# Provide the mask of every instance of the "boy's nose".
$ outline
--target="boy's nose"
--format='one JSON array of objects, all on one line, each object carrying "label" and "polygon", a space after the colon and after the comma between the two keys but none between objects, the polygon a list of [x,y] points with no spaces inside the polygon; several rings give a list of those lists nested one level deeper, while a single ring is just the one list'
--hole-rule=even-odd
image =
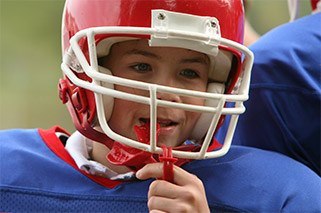
[{"label": "boy's nose", "polygon": [[[167,69],[158,72],[158,75],[153,83],[157,83],[155,84],[171,87],[178,87],[177,83],[175,80],[175,76],[173,76],[170,74],[163,74],[169,72],[168,68],[165,68]],[[180,96],[176,94],[173,93],[157,92],[157,98],[161,100],[164,100],[172,102],[176,102],[181,103],[182,101]]]},{"label": "boy's nose", "polygon": [[179,95],[173,93],[169,93],[159,92],[157,94],[157,99],[167,101],[173,102],[182,103],[182,101]]}]

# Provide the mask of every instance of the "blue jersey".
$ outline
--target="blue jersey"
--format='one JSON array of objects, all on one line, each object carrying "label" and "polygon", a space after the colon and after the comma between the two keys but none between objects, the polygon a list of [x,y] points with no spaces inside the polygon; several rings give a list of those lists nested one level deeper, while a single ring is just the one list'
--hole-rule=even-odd
[{"label": "blue jersey", "polygon": [[240,116],[238,125],[234,137],[233,144],[250,146],[279,152],[289,156],[294,159],[303,163],[320,175],[321,175],[320,163],[321,141],[321,129],[320,125],[321,121],[321,12],[316,14],[307,16],[290,23],[285,24],[274,29],[266,34],[250,47],[255,55],[255,57],[250,88],[250,98],[245,104],[247,110],[243,116]]},{"label": "blue jersey", "polygon": [[[0,212],[46,212],[50,211],[61,212],[147,212],[147,195],[149,186],[152,180],[123,182],[110,180],[106,178],[89,175],[79,170],[74,162],[55,133],[64,131],[57,126],[49,130],[36,129],[30,130],[12,130],[0,131],[0,153],[1,159],[0,164],[1,178],[0,189],[1,195]],[[220,212],[321,212],[321,180],[316,174],[302,164],[280,154],[242,146],[234,146],[226,156],[216,159],[193,161],[182,167],[186,170],[198,176],[203,182],[211,211]]]}]

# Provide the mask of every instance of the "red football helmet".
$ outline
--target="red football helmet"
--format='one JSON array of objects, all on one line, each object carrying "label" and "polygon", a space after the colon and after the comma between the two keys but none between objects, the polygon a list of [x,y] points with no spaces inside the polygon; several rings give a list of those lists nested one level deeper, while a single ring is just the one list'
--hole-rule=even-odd
[{"label": "red football helmet", "polygon": [[[200,1],[188,0],[112,0],[89,1],[85,0],[66,0],[62,23],[62,43],[63,61],[61,67],[65,76],[59,82],[60,99],[67,105],[77,130],[90,139],[102,143],[111,148],[114,140],[129,146],[152,153],[162,153],[162,149],[156,145],[156,140],[157,106],[170,107],[191,111],[201,112],[202,114],[190,139],[199,141],[202,146],[198,152],[188,152],[173,149],[173,156],[181,158],[197,159],[223,156],[229,149],[236,124],[239,115],[246,111],[242,103],[248,99],[248,93],[251,67],[253,62],[253,55],[243,44],[243,34],[244,14],[242,0],[204,0]],[[107,56],[110,48],[114,43],[132,39],[143,39],[149,39],[149,46],[161,46],[186,48],[207,54],[211,62],[211,67],[207,92],[201,92],[136,81],[113,76],[113,71],[99,66],[97,58]],[[144,144],[120,135],[109,128],[108,121],[113,109],[113,98],[119,98],[150,105],[150,144]],[[206,99],[205,106],[198,106],[167,101],[157,99],[154,95],[158,92],[163,92],[196,97]],[[225,140],[220,149],[214,150],[213,136],[225,115],[231,115],[228,132]],[[117,84],[149,91],[150,97],[139,96],[115,90],[113,86]]]}]

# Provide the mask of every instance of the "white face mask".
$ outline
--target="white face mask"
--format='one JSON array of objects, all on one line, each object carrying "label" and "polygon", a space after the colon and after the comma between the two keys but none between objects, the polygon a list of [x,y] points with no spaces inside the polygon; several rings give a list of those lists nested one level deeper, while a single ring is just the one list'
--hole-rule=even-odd
[{"label": "white face mask", "polygon": [[[170,23],[161,21],[152,23],[150,28],[134,27],[97,27],[81,30],[70,39],[70,47],[64,55],[63,62],[61,66],[64,73],[73,84],[81,88],[93,92],[97,111],[97,122],[103,133],[112,139],[128,146],[141,150],[157,154],[162,153],[162,149],[156,144],[156,135],[157,107],[171,107],[188,111],[199,112],[209,116],[208,118],[200,118],[201,123],[207,125],[194,125],[201,128],[194,131],[195,138],[202,137],[202,147],[199,152],[190,152],[173,150],[173,156],[178,158],[197,159],[219,157],[227,153],[230,147],[237,121],[239,115],[245,111],[243,104],[248,98],[250,74],[253,62],[253,53],[247,48],[239,43],[225,38],[221,38],[220,31],[220,26],[216,19],[211,17],[205,17],[155,10],[153,13],[153,21],[162,14],[170,19]],[[222,61],[229,61],[230,58],[224,54],[219,54],[223,52],[220,48],[239,53],[239,68],[237,71],[241,81],[237,90],[229,91],[229,94],[222,94],[223,88],[216,84],[208,85],[209,91],[204,92],[182,89],[126,79],[112,75],[112,71],[101,71],[97,59],[97,55],[101,54],[99,46],[96,46],[95,35],[99,34],[103,35],[112,33],[127,35],[150,35],[149,46],[172,47],[182,47],[204,53],[210,57],[219,58],[220,65],[212,63],[221,70],[230,68]],[[118,134],[109,127],[108,121],[110,112],[106,113],[103,96],[112,98],[107,102],[112,103],[113,98],[124,99],[135,102],[149,105],[150,117],[150,144],[144,144]],[[231,115],[229,128],[221,149],[210,152],[208,148],[211,144],[216,127],[219,126],[220,117],[225,115]],[[157,92],[170,93],[186,96],[190,96],[207,100],[209,104],[204,106],[178,103],[161,100],[156,97]],[[132,88],[148,91],[150,95],[149,97],[135,95],[119,91],[113,89],[113,85],[125,85]],[[79,44],[84,37],[88,42],[88,53],[89,63]],[[175,24],[176,20],[184,20],[188,19],[190,23],[194,23],[197,27],[189,26],[188,29],[183,28],[181,24]],[[216,82],[220,82],[224,86],[228,83],[224,75],[218,75],[214,73],[214,77],[220,77],[220,79],[212,79]],[[85,74],[93,80],[90,83],[79,78],[76,74]],[[226,103],[234,103],[233,107],[226,106]]]}]

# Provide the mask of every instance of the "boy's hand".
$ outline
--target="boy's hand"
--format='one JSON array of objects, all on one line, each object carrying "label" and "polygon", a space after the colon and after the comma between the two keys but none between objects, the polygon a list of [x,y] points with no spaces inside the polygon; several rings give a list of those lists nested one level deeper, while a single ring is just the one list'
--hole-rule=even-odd
[{"label": "boy's hand", "polygon": [[[148,194],[148,207],[151,212],[198,212],[202,213],[205,212],[209,212],[209,209],[207,201],[203,184],[201,180],[194,175],[187,172],[179,167],[174,166],[174,184],[163,180],[156,180],[151,183]],[[135,174],[137,178],[143,180],[151,178],[155,178],[158,179],[163,177],[163,163],[155,163],[151,164],[147,164]]]}]

